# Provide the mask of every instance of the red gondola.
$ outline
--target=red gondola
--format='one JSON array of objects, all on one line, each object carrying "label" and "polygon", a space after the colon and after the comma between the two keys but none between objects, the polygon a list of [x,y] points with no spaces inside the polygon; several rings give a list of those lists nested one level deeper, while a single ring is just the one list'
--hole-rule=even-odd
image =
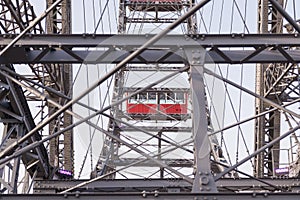
[{"label": "red gondola", "polygon": [[148,115],[151,116],[170,116],[174,117],[174,115],[178,116],[183,115],[188,115],[188,93],[185,91],[158,90],[153,90],[141,93],[140,93],[130,98],[127,102],[127,114],[128,114],[135,118],[140,117],[144,117]]}]

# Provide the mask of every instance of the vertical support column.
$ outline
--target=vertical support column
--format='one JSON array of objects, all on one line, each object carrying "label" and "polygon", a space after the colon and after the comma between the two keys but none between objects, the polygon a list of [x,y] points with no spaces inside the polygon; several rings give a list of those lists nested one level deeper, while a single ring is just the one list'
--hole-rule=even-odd
[{"label": "vertical support column", "polygon": [[[158,135],[158,155],[159,153],[158,157],[158,161],[159,159],[161,162],[162,156],[161,157],[162,148],[162,139],[161,141],[162,137],[162,131],[159,131],[157,135]],[[164,168],[162,167],[160,167],[160,177],[161,179],[164,178]],[[159,102],[159,99],[158,100]]]},{"label": "vertical support column", "polygon": [[[63,136],[57,137],[50,141],[50,162],[54,167],[58,168],[62,168],[69,171],[73,172],[74,168],[73,149],[73,130],[68,131],[64,132]],[[63,0],[61,4],[60,4],[48,15],[47,20],[47,34],[71,34],[71,0]],[[72,65],[68,64],[52,64],[50,67],[52,75],[56,80],[56,84],[51,85],[54,89],[72,98]],[[63,115],[58,116],[56,120],[52,121],[49,126],[49,135],[72,124],[73,121],[72,116],[66,113],[61,114]],[[52,94],[52,98],[57,100],[55,101],[62,105],[66,104],[68,102],[66,100],[56,96]],[[57,109],[49,104],[49,114],[54,113]],[[54,0],[47,0],[47,4],[48,8],[52,3],[53,5]]]},{"label": "vertical support column", "polygon": [[[269,4],[268,0],[258,0],[258,33],[268,33],[268,19],[269,13],[268,15],[269,8],[268,4]],[[265,129],[265,116],[260,116],[262,117],[257,118],[255,122],[255,141],[254,145],[255,151],[264,145]],[[256,69],[256,93],[260,95],[260,96],[264,96],[264,72],[266,71],[267,65],[268,64],[257,64]],[[255,177],[264,177],[264,152],[262,152],[256,156],[254,160],[255,167],[253,173]],[[265,108],[264,102],[260,99],[257,98],[255,101],[256,110],[256,114],[263,112]]]},{"label": "vertical support column", "polygon": [[126,33],[126,19],[127,21],[126,15],[126,11],[125,0],[120,0],[119,5],[119,16],[118,31],[120,33],[124,33],[122,34]]},{"label": "vertical support column", "polygon": [[206,51],[204,49],[190,50],[192,49],[186,51],[189,58],[190,68],[190,83],[192,95],[192,119],[193,127],[194,149],[194,170],[195,176],[193,185],[192,192],[199,192],[204,193],[213,192],[217,192],[217,190],[213,177],[211,173],[210,156],[210,142],[208,136],[208,125],[206,107],[205,89],[204,80],[204,72],[203,72],[205,56]]},{"label": "vertical support column", "polygon": [[[255,142],[254,146],[256,150],[260,148],[274,139],[280,135],[280,112],[276,111],[264,116],[262,116],[256,119],[255,130]],[[258,33],[282,33],[283,22],[282,21],[282,17],[278,11],[270,4],[269,0],[258,0]],[[284,67],[277,64],[271,64],[257,64],[256,69],[256,93],[271,100],[276,101],[280,99],[280,98],[276,93],[281,91],[273,91],[274,95],[266,95],[266,93],[273,84],[274,78],[278,76],[277,71],[280,71],[277,69]],[[279,143],[265,150],[254,158],[254,162],[255,166],[254,171],[254,176],[260,178],[265,177],[272,176],[274,168],[279,166],[279,151],[273,151],[273,149],[279,149]],[[272,107],[266,104],[260,99],[256,99],[255,103],[256,109],[256,114],[272,109]],[[283,5],[283,0],[278,0],[279,4]]]},{"label": "vertical support column", "polygon": [[[197,23],[196,14],[193,14],[192,16],[187,19],[187,24],[188,22],[187,26],[188,30],[188,34],[197,34],[198,32],[198,28]],[[195,4],[195,0],[189,0],[189,8],[192,8]]]},{"label": "vertical support column", "polygon": [[[262,117],[258,117],[255,121],[255,136],[254,145],[255,151],[264,145],[264,138],[265,132],[264,134],[265,128],[265,116],[260,116]],[[263,78],[266,65],[264,64],[257,64],[256,69],[256,93],[260,95],[261,96],[263,96],[264,92],[264,78]],[[254,161],[255,167],[253,173],[255,177],[263,177],[264,175],[264,152],[260,152],[255,158]],[[262,113],[264,110],[264,102],[260,99],[257,98],[255,101],[256,110],[256,114]]]}]

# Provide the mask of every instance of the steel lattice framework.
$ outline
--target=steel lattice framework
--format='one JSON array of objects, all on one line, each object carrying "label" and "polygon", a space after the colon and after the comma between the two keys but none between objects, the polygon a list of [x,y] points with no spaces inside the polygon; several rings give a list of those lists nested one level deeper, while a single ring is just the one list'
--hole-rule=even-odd
[{"label": "steel lattice framework", "polygon": [[[116,34],[96,33],[100,23],[104,29],[104,11],[111,9],[108,0],[103,6],[99,0],[101,11],[98,24],[94,21],[95,31],[91,33],[72,34],[71,5],[79,2],[68,0],[47,0],[45,4],[46,10],[38,18],[34,4],[29,0],[0,0],[0,115],[3,131],[0,147],[0,190],[2,199],[27,198],[33,199],[48,198],[83,198],[94,199],[103,198],[118,199],[122,198],[201,199],[240,199],[265,198],[280,199],[284,198],[298,199],[300,162],[298,132],[300,114],[296,105],[299,101],[300,28],[294,3],[294,17],[290,16],[286,0],[258,0],[258,33],[203,33],[199,21],[204,23],[205,9],[209,6],[221,6],[213,0],[118,0]],[[213,99],[208,81],[214,79],[212,88],[220,80],[226,93],[225,101],[230,101],[232,108],[234,100],[227,96],[231,87],[243,93],[255,98],[255,115],[245,119],[237,119],[229,126],[216,127]],[[91,129],[104,135],[97,161],[93,169],[89,180],[75,178],[74,157],[74,141],[75,128],[86,123],[90,132],[90,139],[87,152],[92,152],[93,140]],[[237,155],[235,164],[230,162],[231,155],[224,155],[228,148],[223,145],[223,133],[235,126],[241,132],[241,126],[250,121],[255,121],[254,136],[254,151],[241,158]],[[220,67],[224,64],[239,66],[248,64],[250,68],[255,68],[255,89],[251,90],[224,75]],[[73,75],[75,65],[95,66],[103,71],[93,84],[78,93]],[[288,162],[282,169],[282,140],[291,137]],[[100,106],[92,107],[89,100],[98,88]],[[243,172],[239,166],[250,161],[253,174]],[[73,108],[78,105],[89,111],[87,117]],[[106,93],[104,99],[110,102],[102,102],[101,95],[104,89]],[[241,15],[237,1],[232,1],[232,5],[236,7]],[[220,72],[213,70],[211,66],[219,66]],[[175,111],[163,106],[173,107],[180,104]],[[100,122],[104,118],[108,124],[100,126]],[[148,33],[143,32],[151,27],[155,30]],[[231,115],[224,109],[223,117]],[[179,26],[183,34],[173,33],[178,31]],[[87,98],[88,104],[84,104],[83,97]],[[245,28],[247,20],[242,18]],[[131,109],[139,105],[141,109]]]}]

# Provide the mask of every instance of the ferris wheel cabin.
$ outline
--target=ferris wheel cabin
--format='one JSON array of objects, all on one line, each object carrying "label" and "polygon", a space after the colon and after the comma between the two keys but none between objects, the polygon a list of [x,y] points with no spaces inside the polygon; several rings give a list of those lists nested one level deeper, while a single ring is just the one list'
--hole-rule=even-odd
[{"label": "ferris wheel cabin", "polygon": [[[142,119],[155,119],[155,117],[163,118],[168,119],[181,119],[185,118],[188,114],[188,91],[181,90],[177,90],[173,91],[169,89],[164,89],[156,90],[158,89],[153,89],[135,95],[130,98],[127,102],[126,111],[128,115],[135,119],[139,118]],[[127,93],[128,96],[131,93]]]},{"label": "ferris wheel cabin", "polygon": [[186,1],[180,0],[127,0],[127,4],[128,4],[130,9],[133,10],[140,11],[144,10],[149,11],[157,11],[164,12],[176,11],[181,10]]}]

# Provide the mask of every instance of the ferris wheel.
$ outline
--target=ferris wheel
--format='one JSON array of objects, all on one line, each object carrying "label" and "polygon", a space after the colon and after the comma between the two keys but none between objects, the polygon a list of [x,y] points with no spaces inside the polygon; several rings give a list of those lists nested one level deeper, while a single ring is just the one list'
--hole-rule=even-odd
[{"label": "ferris wheel", "polygon": [[[299,173],[298,109],[299,93],[298,62],[299,32],[297,5],[295,1],[259,1],[255,6],[246,0],[217,1],[213,0],[155,0],[83,1],[81,5],[77,2],[67,1],[47,1],[45,14],[34,9],[38,3],[28,0],[4,1],[0,4],[3,12],[0,16],[2,40],[0,45],[2,49],[1,68],[0,116],[3,123],[3,130],[0,157],[1,190],[5,193],[36,192],[52,190],[63,193],[89,190],[89,184],[100,181],[98,190],[102,192],[101,183],[114,180],[106,189],[113,193],[124,180],[136,187],[123,187],[122,192],[184,192],[201,193],[241,191],[249,191],[249,185],[231,185],[231,180],[238,179],[256,180],[252,190],[258,190],[260,184],[266,184],[264,189],[271,192],[285,190],[261,178],[296,178]],[[56,186],[69,183],[68,187]],[[146,181],[153,181],[152,185]]]}]

